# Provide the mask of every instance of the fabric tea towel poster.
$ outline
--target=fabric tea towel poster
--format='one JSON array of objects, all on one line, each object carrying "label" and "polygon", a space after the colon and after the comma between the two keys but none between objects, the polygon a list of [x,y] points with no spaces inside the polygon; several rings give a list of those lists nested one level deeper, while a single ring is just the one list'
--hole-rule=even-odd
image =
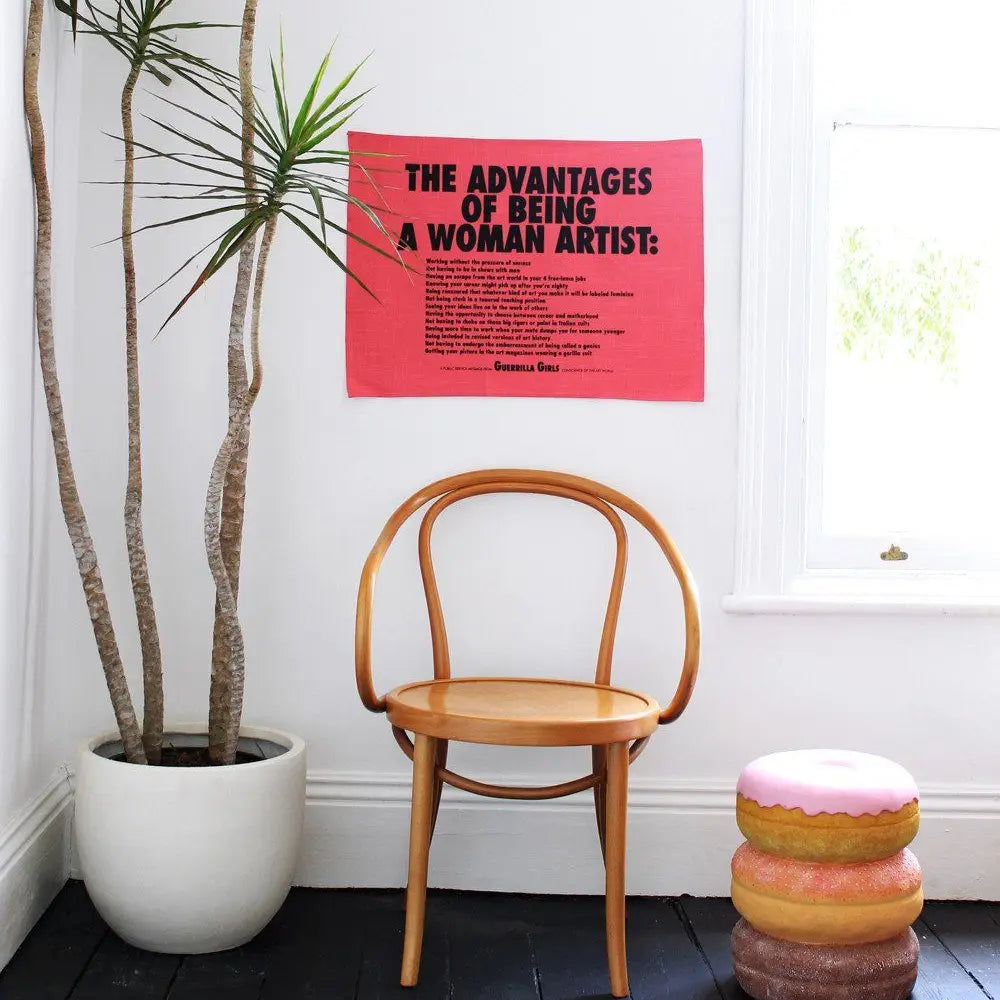
[{"label": "fabric tea towel poster", "polygon": [[347,267],[365,284],[347,281],[346,352],[348,393],[352,396],[525,396],[703,400],[704,375],[702,147],[700,141],[604,142],[430,138],[351,132],[350,197],[375,209],[384,231],[355,203],[349,204],[347,251]]}]

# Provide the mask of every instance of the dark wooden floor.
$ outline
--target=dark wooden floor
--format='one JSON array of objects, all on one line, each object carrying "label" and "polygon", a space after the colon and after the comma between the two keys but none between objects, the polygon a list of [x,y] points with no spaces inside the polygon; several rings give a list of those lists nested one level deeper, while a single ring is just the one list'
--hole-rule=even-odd
[{"label": "dark wooden floor", "polygon": [[[401,943],[402,903],[401,892],[295,890],[271,925],[249,946],[221,954],[183,958],[146,953],[127,946],[111,933],[94,911],[81,884],[69,882],[0,977],[0,1000],[320,1000],[594,1000],[608,996],[602,921],[602,900],[594,897],[532,897],[469,893],[433,893],[429,902],[421,981],[417,988],[403,991],[397,984]],[[677,900],[640,898],[629,900],[628,945],[633,1000],[744,1000],[729,967],[728,936],[736,917],[728,900],[683,898]],[[993,904],[931,903],[916,928],[923,948],[915,1000],[1000,1000],[1000,908]]]}]

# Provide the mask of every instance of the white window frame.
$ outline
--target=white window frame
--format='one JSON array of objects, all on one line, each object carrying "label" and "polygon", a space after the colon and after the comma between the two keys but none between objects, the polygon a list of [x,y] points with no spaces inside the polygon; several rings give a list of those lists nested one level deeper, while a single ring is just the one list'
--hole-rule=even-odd
[{"label": "white window frame", "polygon": [[817,258],[812,251],[825,231],[825,209],[817,211],[815,193],[826,188],[827,157],[815,157],[816,143],[829,141],[816,133],[812,101],[815,0],[748,0],[746,23],[743,216],[740,360],[738,507],[734,592],[723,600],[723,609],[735,613],[821,613],[1000,614],[1000,573],[909,571],[904,563],[881,565],[872,570],[807,570],[805,557],[809,462],[806,422],[819,418],[822,404],[810,375],[812,317],[825,315],[826,303],[812,293],[825,285],[813,272],[826,266],[825,252]]}]

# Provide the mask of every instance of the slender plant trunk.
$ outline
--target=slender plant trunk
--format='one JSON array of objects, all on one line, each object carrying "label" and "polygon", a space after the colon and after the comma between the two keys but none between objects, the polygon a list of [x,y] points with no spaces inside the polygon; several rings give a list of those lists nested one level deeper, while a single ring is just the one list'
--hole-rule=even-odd
[{"label": "slender plant trunk", "polygon": [[[250,430],[248,421],[234,444],[226,471],[222,495],[220,537],[222,559],[236,605],[238,597]],[[228,353],[228,394],[230,423],[237,416],[248,392],[248,382],[244,335],[256,247],[256,239],[245,242],[240,251],[230,321]],[[225,762],[232,701],[229,681],[231,674],[231,648],[226,620],[217,596],[215,609],[209,713],[209,751],[211,759],[218,763]],[[241,31],[239,53],[239,75],[242,110],[242,152],[244,183],[249,191],[254,188],[254,111],[252,64],[257,0],[246,0]],[[247,212],[251,211],[258,200],[252,196],[247,198]]]},{"label": "slender plant trunk", "polygon": [[40,365],[53,445],[61,505],[80,575],[97,646],[127,759],[133,763],[146,763],[146,758],[117,643],[95,551],[73,473],[56,364],[52,304],[52,207],[47,172],[44,130],[38,95],[38,86],[42,25],[46,0],[31,0],[28,18],[24,73],[25,111],[30,133],[30,159],[35,191],[37,223],[34,272],[36,325]]},{"label": "slender plant trunk", "polygon": [[220,524],[223,489],[228,466],[238,442],[248,429],[252,409],[260,390],[263,374],[259,350],[261,305],[268,259],[277,226],[277,216],[271,216],[265,225],[256,262],[251,323],[251,355],[252,377],[243,401],[230,421],[226,436],[217,454],[210,477],[205,510],[205,536],[208,561],[216,586],[218,604],[222,612],[230,654],[228,689],[229,699],[221,763],[234,763],[242,712],[245,672],[244,641],[237,611],[236,597],[223,559]]},{"label": "slender plant trunk", "polygon": [[141,438],[137,297],[133,241],[132,237],[133,221],[135,150],[133,130],[133,96],[140,69],[139,63],[132,66],[124,85],[121,100],[121,115],[124,143],[124,172],[122,206],[122,245],[124,270],[128,439],[128,469],[124,511],[125,534],[142,657],[144,698],[143,742],[148,762],[159,764],[162,744],[164,705],[161,652],[144,542],[141,511],[142,499]]}]

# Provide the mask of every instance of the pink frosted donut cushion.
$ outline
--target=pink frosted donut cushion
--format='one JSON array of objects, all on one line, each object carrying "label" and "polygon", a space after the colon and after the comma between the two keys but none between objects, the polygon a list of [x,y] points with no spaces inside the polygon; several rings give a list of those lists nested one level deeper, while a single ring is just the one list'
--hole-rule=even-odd
[{"label": "pink frosted donut cushion", "polygon": [[919,797],[915,781],[903,767],[883,757],[854,751],[814,749],[780,752],[757,758],[744,768],[737,786],[737,793],[763,807],[779,806],[788,810],[799,809],[807,816],[842,813],[855,817],[898,811]]}]

